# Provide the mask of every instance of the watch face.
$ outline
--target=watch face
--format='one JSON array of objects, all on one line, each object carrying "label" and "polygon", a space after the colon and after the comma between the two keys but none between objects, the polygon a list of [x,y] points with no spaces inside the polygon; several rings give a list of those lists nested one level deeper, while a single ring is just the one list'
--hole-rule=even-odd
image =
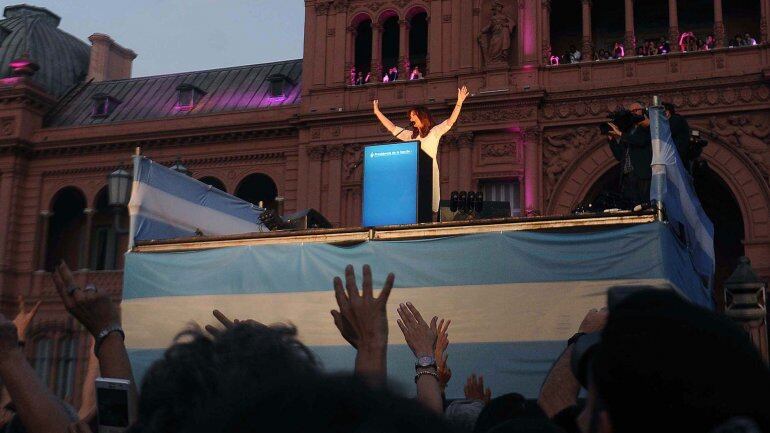
[{"label": "watch face", "polygon": [[426,367],[435,364],[435,360],[434,357],[430,356],[426,356],[418,358],[417,364],[420,366]]}]

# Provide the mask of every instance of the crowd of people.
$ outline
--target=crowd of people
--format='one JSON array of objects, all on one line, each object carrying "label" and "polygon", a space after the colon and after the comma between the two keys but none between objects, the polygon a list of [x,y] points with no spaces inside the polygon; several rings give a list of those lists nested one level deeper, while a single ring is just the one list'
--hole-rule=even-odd
[{"label": "crowd of people", "polygon": [[[371,72],[367,72],[359,71],[354,67],[352,67],[349,76],[349,85],[354,86],[358,86],[370,83],[371,81]],[[398,67],[393,66],[385,69],[385,72],[381,78],[381,82],[384,83],[394,82],[399,80],[399,72]],[[413,66],[409,72],[408,80],[416,80],[423,79],[423,73],[419,66]]]},{"label": "crowd of people", "polygon": [[[593,61],[618,59],[634,55],[638,57],[645,56],[652,56],[666,54],[671,52],[671,43],[664,35],[659,38],[650,38],[637,42],[634,52],[627,52],[622,41],[614,41],[611,46],[593,48]],[[681,34],[677,43],[680,52],[689,52],[713,50],[716,46],[716,37],[712,34],[708,34],[705,39],[697,37],[693,32],[689,31]],[[550,56],[550,65],[577,63],[587,60],[584,55],[575,45],[571,45],[566,53],[561,56],[554,55]],[[738,34],[727,43],[727,47],[736,47],[757,45],[757,41],[749,32]]]},{"label": "crowd of people", "polygon": [[[331,318],[344,339],[357,351],[352,374],[328,374],[321,369],[313,353],[298,340],[296,328],[284,324],[267,326],[252,319],[232,319],[216,309],[212,313],[221,325],[183,329],[161,358],[150,367],[137,390],[125,345],[119,310],[106,293],[93,285],[80,285],[65,263],[60,263],[52,276],[66,310],[93,336],[93,361],[84,385],[83,406],[78,413],[57,399],[35,374],[19,346],[39,304],[28,310],[23,305],[13,322],[0,315],[0,375],[4,389],[2,427],[4,432],[54,433],[96,433],[98,421],[92,382],[97,375],[131,381],[129,433],[220,432],[280,431],[285,432],[615,432],[770,432],[770,372],[744,331],[726,318],[688,303],[672,291],[636,288],[606,308],[590,310],[545,378],[538,400],[528,400],[513,390],[491,390],[473,373],[465,383],[463,399],[449,399],[444,391],[453,374],[448,365],[450,319],[424,318],[415,304],[399,304],[397,324],[415,358],[415,400],[393,391],[387,384],[388,317],[385,310],[396,276],[390,273],[379,293],[375,294],[370,266],[364,265],[360,286],[352,265],[331,283],[338,308],[331,311]],[[579,398],[582,389],[587,390],[587,399]]]}]

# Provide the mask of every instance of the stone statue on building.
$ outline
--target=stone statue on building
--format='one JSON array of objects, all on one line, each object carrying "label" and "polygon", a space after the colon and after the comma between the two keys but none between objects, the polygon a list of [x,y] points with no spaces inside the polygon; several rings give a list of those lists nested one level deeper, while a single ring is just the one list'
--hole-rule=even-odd
[{"label": "stone statue on building", "polygon": [[516,26],[514,20],[502,13],[504,6],[501,2],[496,0],[492,5],[492,14],[487,25],[481,30],[481,34],[478,37],[478,41],[483,57],[484,63],[488,65],[494,63],[508,63],[510,58],[512,43],[512,36]]}]

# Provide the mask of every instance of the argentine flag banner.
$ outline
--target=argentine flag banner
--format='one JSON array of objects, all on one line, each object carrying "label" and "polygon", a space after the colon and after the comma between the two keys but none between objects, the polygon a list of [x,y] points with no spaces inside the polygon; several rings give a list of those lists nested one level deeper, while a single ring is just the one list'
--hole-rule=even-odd
[{"label": "argentine flag banner", "polygon": [[652,175],[650,199],[662,203],[668,221],[683,240],[693,262],[693,266],[708,287],[713,285],[713,276],[715,267],[714,236],[713,224],[705,213],[695,193],[690,176],[685,170],[672,138],[668,121],[661,107],[654,107],[649,110],[652,141]]},{"label": "argentine flag banner", "polygon": [[210,236],[270,231],[258,220],[262,210],[256,206],[188,176],[157,163],[138,154],[134,159],[134,168],[131,198],[129,203],[130,225],[130,250],[136,241],[168,239],[201,235]]}]

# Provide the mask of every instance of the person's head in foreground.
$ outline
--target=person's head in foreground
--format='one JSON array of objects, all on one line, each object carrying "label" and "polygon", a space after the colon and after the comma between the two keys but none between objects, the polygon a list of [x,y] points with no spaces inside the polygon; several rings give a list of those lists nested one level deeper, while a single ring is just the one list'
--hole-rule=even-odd
[{"label": "person's head in foreground", "polygon": [[588,372],[588,401],[577,422],[584,432],[710,432],[730,423],[752,421],[763,431],[770,432],[770,373],[744,331],[728,319],[688,303],[672,291],[646,290],[629,296],[610,311],[607,324],[601,335],[601,342],[591,351]]},{"label": "person's head in foreground", "polygon": [[212,337],[196,329],[181,334],[160,360],[153,364],[145,375],[141,390],[137,423],[129,429],[129,433],[188,433],[288,432],[417,432],[421,433],[448,431],[443,421],[414,402],[384,390],[373,390],[352,377],[331,376],[321,373],[312,354],[296,338],[296,329],[283,326],[268,326],[243,322]]}]

